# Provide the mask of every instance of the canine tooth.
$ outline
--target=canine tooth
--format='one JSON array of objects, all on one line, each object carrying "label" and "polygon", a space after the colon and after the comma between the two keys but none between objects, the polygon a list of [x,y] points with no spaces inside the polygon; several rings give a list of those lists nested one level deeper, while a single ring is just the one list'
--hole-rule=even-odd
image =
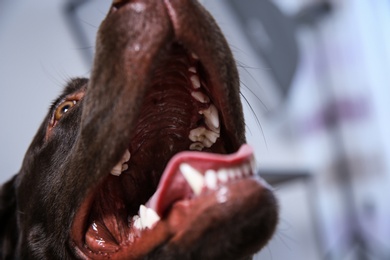
[{"label": "canine tooth", "polygon": [[196,75],[192,75],[190,78],[191,81],[193,86],[195,89],[199,89],[201,86],[200,80],[198,76]]},{"label": "canine tooth", "polygon": [[212,170],[207,170],[205,174],[205,185],[210,189],[216,189],[217,187],[217,175],[216,171]]},{"label": "canine tooth", "polygon": [[160,219],[160,218],[156,212],[152,209],[145,207],[147,206],[141,205],[140,206],[139,213],[141,224],[144,228],[149,228],[149,229],[153,227],[155,223],[157,223]]},{"label": "canine tooth", "polygon": [[218,170],[217,175],[218,180],[222,182],[222,183],[226,183],[228,180],[228,174],[227,170],[222,168],[223,169]]},{"label": "canine tooth", "polygon": [[193,73],[197,73],[197,71],[196,67],[190,67],[188,70]]},{"label": "canine tooth", "polygon": [[204,178],[202,174],[188,164],[184,163],[183,162],[180,166],[180,170],[183,176],[189,184],[195,195],[199,195],[201,192],[204,185]]},{"label": "canine tooth", "polygon": [[204,145],[202,143],[198,142],[194,143],[192,143],[189,148],[190,150],[195,151],[202,151],[204,149]]},{"label": "canine tooth", "polygon": [[218,111],[215,105],[211,104],[207,109],[199,111],[199,113],[204,115],[206,125],[212,130],[219,133],[219,125],[220,127]]},{"label": "canine tooth", "polygon": [[195,92],[191,92],[191,94],[193,98],[201,103],[209,103],[210,101],[209,97],[203,93],[199,91],[193,91]]}]

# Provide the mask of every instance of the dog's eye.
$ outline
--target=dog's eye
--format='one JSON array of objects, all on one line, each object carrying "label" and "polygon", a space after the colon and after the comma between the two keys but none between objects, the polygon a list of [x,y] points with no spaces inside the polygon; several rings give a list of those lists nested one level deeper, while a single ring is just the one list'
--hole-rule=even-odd
[{"label": "dog's eye", "polygon": [[64,102],[58,106],[55,112],[55,120],[57,121],[61,119],[63,115],[69,111],[77,102],[74,100],[69,100]]}]

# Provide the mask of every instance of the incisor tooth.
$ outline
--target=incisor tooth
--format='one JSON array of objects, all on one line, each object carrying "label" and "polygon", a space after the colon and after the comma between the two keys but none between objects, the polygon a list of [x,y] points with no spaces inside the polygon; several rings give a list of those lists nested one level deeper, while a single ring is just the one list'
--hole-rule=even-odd
[{"label": "incisor tooth", "polygon": [[222,183],[226,183],[227,182],[229,177],[228,174],[227,170],[225,169],[219,169],[217,173],[218,181],[219,179]]},{"label": "incisor tooth", "polygon": [[184,163],[183,162],[180,166],[180,170],[182,174],[186,180],[193,191],[195,195],[199,195],[201,192],[204,185],[204,178],[202,174],[188,164]]},{"label": "incisor tooth", "polygon": [[251,167],[249,163],[245,163],[242,167],[243,176],[246,177],[248,177],[251,173]]},{"label": "incisor tooth", "polygon": [[217,187],[217,173],[213,170],[207,170],[205,174],[205,182],[206,186],[210,189],[216,189]]}]

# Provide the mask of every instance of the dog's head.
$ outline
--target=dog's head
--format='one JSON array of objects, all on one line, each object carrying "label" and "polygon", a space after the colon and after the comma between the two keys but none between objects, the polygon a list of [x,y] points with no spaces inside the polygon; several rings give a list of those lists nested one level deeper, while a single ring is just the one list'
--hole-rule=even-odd
[{"label": "dog's head", "polygon": [[277,222],[277,207],[271,191],[255,174],[252,149],[245,144],[243,115],[240,100],[238,75],[232,55],[224,38],[211,16],[195,0],[133,0],[114,2],[98,33],[94,66],[91,79],[76,79],[70,82],[62,94],[53,104],[27,152],[20,173],[2,187],[0,197],[0,216],[2,221],[0,249],[3,257],[35,258],[152,259],[241,259],[249,256],[264,246],[273,233]]}]

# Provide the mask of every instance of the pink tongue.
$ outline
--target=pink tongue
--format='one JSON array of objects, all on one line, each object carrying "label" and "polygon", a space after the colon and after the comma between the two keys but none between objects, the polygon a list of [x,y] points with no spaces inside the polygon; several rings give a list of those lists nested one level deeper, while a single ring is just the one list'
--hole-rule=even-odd
[{"label": "pink tongue", "polygon": [[253,158],[253,150],[248,144],[243,144],[237,153],[225,155],[201,152],[192,152],[188,151],[182,152],[174,156],[169,162],[162,176],[156,191],[147,203],[147,207],[152,208],[160,217],[164,217],[164,215],[173,203],[180,200],[193,197],[194,195],[189,185],[182,175],[178,167],[183,163],[189,164],[203,174],[207,170],[211,169],[216,171],[221,168],[229,168],[241,165],[244,163],[249,163]]}]

